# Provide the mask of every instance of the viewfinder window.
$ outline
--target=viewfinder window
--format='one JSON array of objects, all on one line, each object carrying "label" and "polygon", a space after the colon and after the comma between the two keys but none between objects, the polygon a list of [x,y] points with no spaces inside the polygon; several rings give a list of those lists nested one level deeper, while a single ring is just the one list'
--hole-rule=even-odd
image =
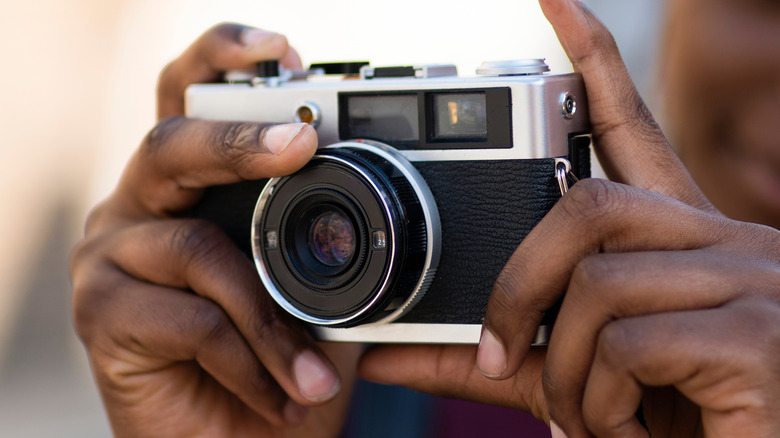
[{"label": "viewfinder window", "polygon": [[447,93],[433,95],[434,117],[434,125],[433,140],[446,140],[461,139],[475,141],[483,141],[487,140],[486,98],[484,93],[465,93],[459,94]]}]

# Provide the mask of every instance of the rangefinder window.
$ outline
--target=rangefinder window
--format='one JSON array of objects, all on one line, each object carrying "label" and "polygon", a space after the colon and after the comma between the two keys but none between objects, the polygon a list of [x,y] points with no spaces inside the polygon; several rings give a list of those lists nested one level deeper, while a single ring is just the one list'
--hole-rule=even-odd
[{"label": "rangefinder window", "polygon": [[434,123],[432,141],[454,139],[487,141],[487,126],[486,101],[484,93],[464,93],[462,94],[436,94],[433,98],[433,107]]},{"label": "rangefinder window", "polygon": [[347,138],[366,138],[390,142],[417,143],[419,139],[418,98],[416,94],[389,94],[385,95],[351,95],[346,98],[347,126],[348,133]]},{"label": "rangefinder window", "polygon": [[401,150],[489,149],[512,148],[511,104],[509,88],[483,88],[479,89],[437,90],[419,90],[410,92],[348,93],[339,93],[339,136],[343,139],[369,139],[385,142]]}]

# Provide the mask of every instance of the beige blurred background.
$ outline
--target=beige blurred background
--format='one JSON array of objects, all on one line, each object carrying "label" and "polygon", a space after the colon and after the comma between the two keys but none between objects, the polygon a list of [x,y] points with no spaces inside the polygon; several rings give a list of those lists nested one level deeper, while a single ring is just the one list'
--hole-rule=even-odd
[{"label": "beige blurred background", "polygon": [[[429,1],[397,0],[386,2],[335,0],[286,2],[181,0],[131,1],[79,0],[40,0],[26,3],[3,0],[0,21],[0,52],[3,58],[0,74],[0,329],[0,437],[102,437],[110,434],[82,347],[73,333],[70,311],[71,293],[67,267],[70,250],[80,237],[82,224],[90,206],[110,192],[131,152],[154,123],[154,90],[157,73],[205,29],[221,21],[236,21],[284,33],[303,56],[305,62],[369,59],[374,65],[426,63],[455,63],[462,75],[471,75],[481,61],[545,56],[555,72],[567,71],[571,68],[534,0]],[[591,4],[614,31],[636,81],[653,107],[657,104],[654,89],[654,63],[661,3],[656,0],[591,0]]]}]

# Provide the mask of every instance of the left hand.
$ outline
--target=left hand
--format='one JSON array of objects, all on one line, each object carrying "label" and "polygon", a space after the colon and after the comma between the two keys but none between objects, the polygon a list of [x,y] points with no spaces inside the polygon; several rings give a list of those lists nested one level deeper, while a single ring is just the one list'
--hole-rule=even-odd
[{"label": "left hand", "polygon": [[[652,436],[689,436],[702,428],[706,436],[767,436],[780,429],[780,415],[775,412],[780,398],[780,234],[776,229],[728,220],[709,204],[678,160],[632,84],[609,31],[577,0],[540,0],[541,5],[573,63],[586,81],[596,152],[613,182],[587,179],[574,186],[518,248],[497,281],[488,307],[480,349],[467,346],[383,346],[370,351],[361,362],[362,376],[385,383],[400,384],[428,392],[528,410],[570,436],[647,436],[634,417],[646,386],[668,389],[645,390],[644,406]],[[548,350],[529,347],[542,313],[565,294]]]},{"label": "left hand", "polygon": [[[261,29],[251,28],[235,24],[223,23],[206,32],[183,52],[175,61],[168,64],[160,74],[157,91],[157,119],[161,120],[173,116],[179,116],[185,114],[184,101],[185,91],[189,85],[197,83],[219,82],[226,71],[233,70],[251,70],[260,60],[279,60],[280,65],[289,69],[303,68],[300,56],[283,35]],[[239,40],[242,44],[234,43]]]},{"label": "left hand", "polygon": [[210,29],[162,72],[158,93],[158,113],[162,119],[145,138],[112,194],[89,214],[84,237],[72,256],[74,325],[85,346],[115,437],[201,436],[269,436],[290,437],[337,436],[347,412],[357,359],[363,348],[355,344],[318,344],[298,321],[278,307],[263,288],[254,266],[217,225],[188,216],[207,186],[288,175],[305,165],[318,147],[315,129],[303,124],[275,125],[253,122],[223,122],[188,119],[183,116],[183,91],[189,83],[216,80],[222,70],[251,68],[258,60],[281,59],[286,68],[301,64],[283,36],[234,24],[223,24]]}]

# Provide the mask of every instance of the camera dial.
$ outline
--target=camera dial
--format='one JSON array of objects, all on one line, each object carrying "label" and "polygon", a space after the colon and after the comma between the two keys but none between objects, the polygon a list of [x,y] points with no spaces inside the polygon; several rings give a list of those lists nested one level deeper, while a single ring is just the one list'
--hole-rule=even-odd
[{"label": "camera dial", "polygon": [[425,182],[413,166],[391,147],[370,141],[341,142],[323,149],[300,171],[288,177],[270,179],[260,195],[254,213],[252,228],[253,255],[262,281],[273,298],[288,312],[307,322],[334,327],[350,327],[358,324],[394,321],[412,307],[426,292],[438,264],[440,249],[440,222],[435,202]]},{"label": "camera dial", "polygon": [[482,63],[476,71],[477,75],[496,76],[508,76],[531,75],[542,74],[550,71],[549,65],[542,59],[522,59],[518,60],[492,61]]}]

